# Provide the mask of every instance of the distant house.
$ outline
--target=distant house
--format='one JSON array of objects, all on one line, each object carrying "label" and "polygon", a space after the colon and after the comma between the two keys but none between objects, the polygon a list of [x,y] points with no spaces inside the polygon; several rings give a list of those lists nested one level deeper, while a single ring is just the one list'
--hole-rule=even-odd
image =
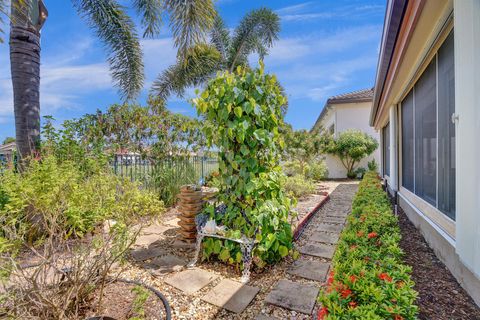
[{"label": "distant house", "polygon": [[0,163],[9,163],[13,162],[13,160],[16,148],[16,144],[15,142],[11,142],[3,145],[0,145]]},{"label": "distant house", "polygon": [[[342,132],[349,129],[357,129],[370,135],[379,141],[379,133],[372,128],[369,124],[369,117],[372,105],[373,95],[373,89],[365,89],[348,93],[330,97],[327,101],[312,130],[321,129],[325,130],[337,137]],[[345,178],[347,173],[339,158],[331,155],[326,155],[325,158],[329,173],[329,178]],[[379,165],[380,161],[380,151],[376,150],[371,156],[362,160],[356,167],[367,167],[367,163],[374,158]]]},{"label": "distant house", "polygon": [[[374,99],[370,124],[382,132],[381,147],[385,155],[383,159],[383,176],[390,192],[415,226],[420,229],[426,240],[460,283],[480,306],[480,63],[480,0],[388,0],[387,10],[374,91]],[[456,299],[453,291],[451,299]]]}]

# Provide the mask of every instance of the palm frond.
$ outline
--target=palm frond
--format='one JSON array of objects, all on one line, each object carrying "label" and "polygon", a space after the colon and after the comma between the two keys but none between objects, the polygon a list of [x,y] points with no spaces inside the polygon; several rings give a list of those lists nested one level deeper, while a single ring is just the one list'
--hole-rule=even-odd
[{"label": "palm frond", "polygon": [[5,31],[3,29],[4,24],[8,17],[8,14],[7,9],[8,11],[7,4],[7,0],[0,0],[0,43],[4,43],[3,36],[5,33]]},{"label": "palm frond", "polygon": [[214,22],[213,26],[210,32],[210,38],[211,42],[215,47],[219,51],[225,61],[227,59],[227,55],[228,49],[230,45],[230,35],[228,30],[225,25],[223,20],[220,15],[217,15]]},{"label": "palm frond", "polygon": [[142,58],[142,53],[134,23],[131,19],[125,12],[125,8],[119,4],[114,0],[72,0],[79,14],[82,15],[96,32],[98,36],[105,44],[108,54],[108,60],[112,76],[116,86],[120,89],[121,96],[128,100],[137,96],[143,86],[144,76],[144,68]]},{"label": "palm frond", "polygon": [[185,60],[179,59],[176,64],[171,66],[162,73],[154,82],[151,89],[151,93],[160,99],[164,101],[173,93],[182,98],[186,89],[191,86],[198,86],[210,79],[212,75],[220,69],[222,59],[220,53],[212,46],[204,44],[200,44],[188,49]]},{"label": "palm frond", "polygon": [[255,52],[259,54],[261,59],[268,53],[268,49],[273,45],[274,41],[278,39],[278,35],[280,31],[280,23],[278,15],[270,9],[262,8],[261,9],[255,10],[249,13],[244,17],[235,31],[231,46],[229,52],[228,66],[231,71],[238,65],[247,63],[248,55]]},{"label": "palm frond", "polygon": [[159,34],[162,23],[163,4],[163,0],[134,0],[133,5],[138,14],[142,17],[141,22],[142,26],[144,29],[143,37],[152,37]]},{"label": "palm frond", "polygon": [[188,49],[199,43],[205,42],[207,33],[213,25],[216,14],[215,8],[212,0],[166,0],[166,7],[169,13],[170,23],[174,39],[175,46],[178,50],[178,57],[185,58]]}]

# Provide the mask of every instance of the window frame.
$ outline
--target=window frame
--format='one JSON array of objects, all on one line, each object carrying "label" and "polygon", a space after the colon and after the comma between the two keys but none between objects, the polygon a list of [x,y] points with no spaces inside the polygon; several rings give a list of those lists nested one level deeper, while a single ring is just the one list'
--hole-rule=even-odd
[{"label": "window frame", "polygon": [[[408,85],[403,92],[399,101],[400,110],[397,122],[398,124],[399,142],[398,147],[399,153],[398,157],[399,165],[398,167],[399,171],[399,191],[404,197],[451,236],[455,239],[455,220],[439,209],[439,158],[440,156],[438,147],[439,139],[438,129],[439,125],[438,99],[439,95],[438,66],[438,52],[451,33],[455,37],[453,22],[451,22],[438,36],[437,42],[432,46],[432,50],[425,56],[429,59],[425,58]],[[424,73],[429,65],[435,59],[436,99],[435,103],[436,109],[436,128],[437,132],[436,151],[436,202],[435,207],[430,203],[416,194],[415,189],[415,182],[416,174],[415,170],[416,152],[415,147],[413,147],[414,171],[413,177],[414,181],[414,190],[410,190],[404,187],[403,174],[404,167],[403,158],[403,120],[402,105],[406,97],[412,92],[413,98],[413,115],[415,120],[416,109],[415,94],[415,88],[418,81]],[[413,139],[416,140],[415,123],[413,125]]]}]

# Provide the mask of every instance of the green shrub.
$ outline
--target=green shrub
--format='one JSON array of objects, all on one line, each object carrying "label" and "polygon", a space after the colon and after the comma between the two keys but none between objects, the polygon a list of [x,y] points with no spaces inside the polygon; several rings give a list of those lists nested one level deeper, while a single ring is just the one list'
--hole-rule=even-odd
[{"label": "green shrub", "polygon": [[379,168],[377,163],[375,159],[373,159],[367,163],[367,166],[369,171],[378,172],[378,170]]},{"label": "green shrub", "polygon": [[348,178],[355,178],[356,176],[354,169],[360,160],[372,154],[378,148],[378,143],[375,138],[359,130],[348,130],[343,132],[336,138],[329,136],[325,136],[324,147],[324,151],[327,153],[338,156],[346,169]]},{"label": "green shrub", "polygon": [[312,181],[307,179],[302,175],[296,175],[289,177],[287,177],[286,182],[284,187],[287,193],[291,196],[298,198],[310,194],[314,193],[316,190],[316,185]]},{"label": "green shrub", "polygon": [[324,160],[320,159],[321,160],[316,160],[312,163],[306,166],[305,175],[306,179],[312,179],[313,181],[317,181],[317,182],[325,179],[328,175],[328,169],[326,164]]},{"label": "green shrub", "polygon": [[32,161],[22,174],[7,170],[0,174],[0,245],[6,250],[8,246],[18,246],[24,241],[31,243],[42,239],[45,234],[53,234],[61,240],[72,236],[79,237],[90,231],[107,219],[113,219],[126,223],[140,216],[158,214],[164,211],[163,203],[151,192],[141,191],[135,183],[125,180],[106,171],[99,171],[86,175],[74,162],[68,161],[58,162],[54,156],[49,156],[40,161]]},{"label": "green shrub", "polygon": [[413,288],[414,284],[410,277],[411,268],[402,263],[402,251],[399,246],[400,234],[397,217],[393,215],[388,197],[383,190],[375,172],[367,172],[352,203],[352,213],[348,218],[348,223],[341,235],[336,252],[333,259],[333,267],[327,282],[327,288],[319,295],[323,307],[319,312],[319,319],[415,319],[417,314],[417,306],[414,304],[417,294]]},{"label": "green shrub", "polygon": [[151,174],[151,180],[154,189],[158,194],[161,200],[168,206],[172,205],[176,202],[176,198],[180,191],[180,187],[183,185],[197,183],[196,178],[196,173],[191,163],[186,159],[180,159],[166,160],[162,161],[155,165]]},{"label": "green shrub", "polygon": [[[226,72],[218,75],[215,79],[211,80],[203,93],[193,101],[199,113],[205,117],[205,134],[209,143],[218,147],[220,188],[218,198],[226,207],[224,214],[216,214],[213,205],[207,206],[205,213],[230,230],[226,236],[238,238],[243,234],[251,238],[255,237],[259,242],[254,251],[254,262],[261,267],[268,263],[274,263],[292,252],[292,233],[288,218],[291,202],[286,196],[283,186],[285,178],[279,165],[279,159],[284,143],[278,128],[283,124],[282,106],[286,105],[286,99],[283,95],[275,77],[264,73],[262,68],[254,70],[239,67],[235,73]],[[239,263],[242,256],[238,245],[228,241],[216,241],[207,239],[204,243],[204,257],[217,256],[220,260],[232,263]]]}]

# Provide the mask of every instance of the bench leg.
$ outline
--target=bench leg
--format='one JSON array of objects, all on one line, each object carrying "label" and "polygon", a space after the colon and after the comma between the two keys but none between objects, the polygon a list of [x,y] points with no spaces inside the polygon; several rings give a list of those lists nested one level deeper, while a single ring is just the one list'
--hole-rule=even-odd
[{"label": "bench leg", "polygon": [[242,251],[243,271],[242,273],[241,282],[245,284],[249,282],[250,278],[251,264],[252,266],[253,258],[253,245],[250,244],[240,243],[241,251]]},{"label": "bench leg", "polygon": [[199,256],[201,248],[202,243],[204,236],[200,235],[197,235],[196,248],[195,254],[194,258],[188,265],[189,268],[194,267],[198,261]]}]

